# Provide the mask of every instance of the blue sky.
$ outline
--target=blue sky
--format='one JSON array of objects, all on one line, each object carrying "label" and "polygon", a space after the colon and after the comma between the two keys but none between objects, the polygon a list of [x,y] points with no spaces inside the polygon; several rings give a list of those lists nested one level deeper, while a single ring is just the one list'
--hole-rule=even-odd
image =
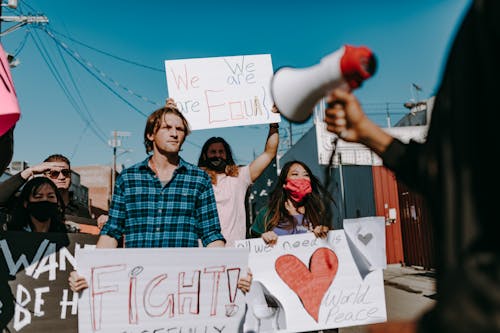
[{"label": "blue sky", "polygon": [[[450,43],[471,0],[370,1],[366,0],[280,1],[204,1],[200,0],[164,1],[93,0],[81,1],[55,0],[20,0],[16,12],[3,8],[3,15],[46,15],[51,23],[44,26],[28,25],[3,37],[1,41],[6,51],[15,54],[22,63],[12,71],[21,109],[21,118],[16,127],[14,159],[36,164],[52,153],[61,153],[71,158],[73,166],[92,165],[112,165],[112,149],[107,145],[113,130],[131,132],[122,142],[123,151],[119,151],[118,163],[128,166],[145,158],[143,132],[146,118],[140,113],[148,114],[162,104],[168,95],[164,66],[164,60],[254,54],[271,54],[274,69],[284,66],[304,67],[316,64],[321,58],[346,44],[368,46],[375,54],[378,61],[377,73],[355,92],[371,118],[381,125],[385,125],[387,106],[394,124],[407,111],[401,104],[412,99],[424,99],[433,95],[438,85]],[[237,163],[247,164],[263,150],[268,126],[254,126],[196,131],[188,137],[181,154],[189,162],[196,163],[202,145],[210,136],[222,136],[231,144]],[[292,126],[294,142],[311,126],[311,122]],[[289,138],[285,121],[280,128],[283,153]],[[423,88],[418,94],[412,87],[412,82]],[[150,67],[139,66],[117,59],[117,57]],[[85,67],[73,59],[79,56]],[[2,32],[11,25],[2,23]],[[47,32],[55,36],[57,43]],[[61,47],[64,42],[68,51]]]}]

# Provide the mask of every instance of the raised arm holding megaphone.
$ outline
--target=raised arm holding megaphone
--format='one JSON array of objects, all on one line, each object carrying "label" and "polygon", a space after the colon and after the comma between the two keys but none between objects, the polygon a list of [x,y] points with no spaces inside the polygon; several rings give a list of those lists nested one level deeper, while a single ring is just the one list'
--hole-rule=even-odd
[{"label": "raised arm holding megaphone", "polygon": [[300,69],[285,67],[278,70],[273,77],[271,83],[271,92],[274,102],[284,117],[293,122],[303,122],[310,116],[314,107],[319,100],[327,95],[332,89],[343,87],[349,90],[360,87],[363,81],[372,76],[376,69],[376,58],[368,47],[360,47],[345,45],[343,47],[323,58],[319,64],[306,68]]}]

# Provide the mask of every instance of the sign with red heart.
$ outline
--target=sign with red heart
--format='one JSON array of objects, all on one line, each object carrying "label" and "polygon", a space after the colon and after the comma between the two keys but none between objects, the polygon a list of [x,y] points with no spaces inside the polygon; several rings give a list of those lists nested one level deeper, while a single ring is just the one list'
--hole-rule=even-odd
[{"label": "sign with red heart", "polygon": [[[327,239],[319,239],[312,233],[283,236],[279,236],[275,245],[268,245],[261,239],[249,239],[235,242],[235,248],[246,248],[249,252],[249,267],[253,274],[252,289],[246,294],[247,310],[244,326],[247,332],[267,333],[290,332],[307,332],[344,327],[365,325],[385,321],[387,317],[386,313],[383,278],[383,273],[381,269],[374,270],[362,276],[355,261],[344,230],[334,230],[329,232]],[[374,237],[367,245],[372,245],[377,238],[370,229]]]},{"label": "sign with red heart", "polygon": [[318,322],[319,311],[322,300],[325,294],[329,288],[335,277],[339,266],[337,255],[331,249],[325,248],[319,248],[312,254],[308,267],[299,259],[295,256],[290,254],[284,255],[278,258],[275,263],[275,268],[278,275],[297,295],[301,301],[306,311]]}]

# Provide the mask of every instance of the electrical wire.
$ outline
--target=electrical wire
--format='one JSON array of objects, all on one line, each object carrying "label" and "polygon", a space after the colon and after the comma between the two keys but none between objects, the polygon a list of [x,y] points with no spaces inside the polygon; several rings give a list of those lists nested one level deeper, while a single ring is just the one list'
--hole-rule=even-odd
[{"label": "electrical wire", "polygon": [[43,59],[49,68],[51,73],[67,98],[85,124],[89,125],[91,129],[102,142],[106,144],[106,139],[102,138],[100,133],[92,126],[90,126],[89,121],[83,114],[78,104],[74,98],[71,94],[62,77],[58,71],[49,54],[49,53],[36,33],[29,34],[32,38]]},{"label": "electrical wire", "polygon": [[[81,94],[67,63],[64,58],[60,48],[56,43],[56,48],[66,69],[68,75],[79,98],[82,105],[88,116],[88,118],[93,125],[96,130],[101,134],[100,137],[103,140],[100,140],[105,142],[106,135],[95,120],[90,112],[88,107]],[[87,125],[90,126],[90,124]]]},{"label": "electrical wire", "polygon": [[125,102],[135,110],[142,114],[146,116],[145,114],[123,98],[122,96],[115,91],[95,74],[92,70],[96,71],[99,75],[105,78],[123,90],[132,95],[144,101],[159,107],[163,106],[163,105],[139,94],[126,87],[117,81],[113,79],[108,75],[93,64],[85,59],[77,52],[69,48],[69,46],[63,42],[57,39],[54,34],[50,31],[44,27],[43,31],[45,32],[70,55],[79,63],[100,82],[107,88],[113,92],[114,94]]},{"label": "electrical wire", "polygon": [[165,72],[165,70],[160,68],[153,67],[146,65],[130,60],[117,56],[105,51],[103,51],[89,45],[79,41],[73,38],[62,33],[58,32],[53,29],[50,29],[53,33],[66,38],[76,43],[92,50],[110,57],[120,61],[141,67],[155,71],[163,73]]},{"label": "electrical wire", "polygon": [[70,160],[74,160],[73,159],[75,156],[81,142],[89,126],[88,127],[88,123],[83,130],[79,138],[76,143],[71,155],[70,156]]},{"label": "electrical wire", "polygon": [[21,52],[25,45],[29,35],[30,31],[29,29],[26,29],[26,32],[23,39],[18,46],[13,52],[13,56],[16,57],[17,57],[20,52]]},{"label": "electrical wire", "polygon": [[[92,76],[97,80],[114,95],[121,100],[135,111],[145,117],[148,116],[132,104],[117,92],[114,90],[105,82],[91,70],[90,70],[88,65],[92,63],[87,62],[77,53],[72,53],[66,45],[55,38],[56,37],[47,30],[45,28],[44,31],[58,44],[63,47],[63,50],[67,53],[79,64]],[[94,68],[96,67],[91,67]]]}]

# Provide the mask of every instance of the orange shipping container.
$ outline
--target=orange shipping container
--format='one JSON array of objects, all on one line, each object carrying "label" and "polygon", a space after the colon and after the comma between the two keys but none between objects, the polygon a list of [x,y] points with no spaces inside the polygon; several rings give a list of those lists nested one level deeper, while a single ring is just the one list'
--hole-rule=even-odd
[{"label": "orange shipping container", "polygon": [[399,202],[397,181],[395,175],[389,170],[382,166],[373,166],[372,169],[376,215],[377,216],[385,216],[386,222],[386,248],[387,262],[388,264],[399,263],[404,264],[404,259],[401,228],[401,222],[399,208]]}]

